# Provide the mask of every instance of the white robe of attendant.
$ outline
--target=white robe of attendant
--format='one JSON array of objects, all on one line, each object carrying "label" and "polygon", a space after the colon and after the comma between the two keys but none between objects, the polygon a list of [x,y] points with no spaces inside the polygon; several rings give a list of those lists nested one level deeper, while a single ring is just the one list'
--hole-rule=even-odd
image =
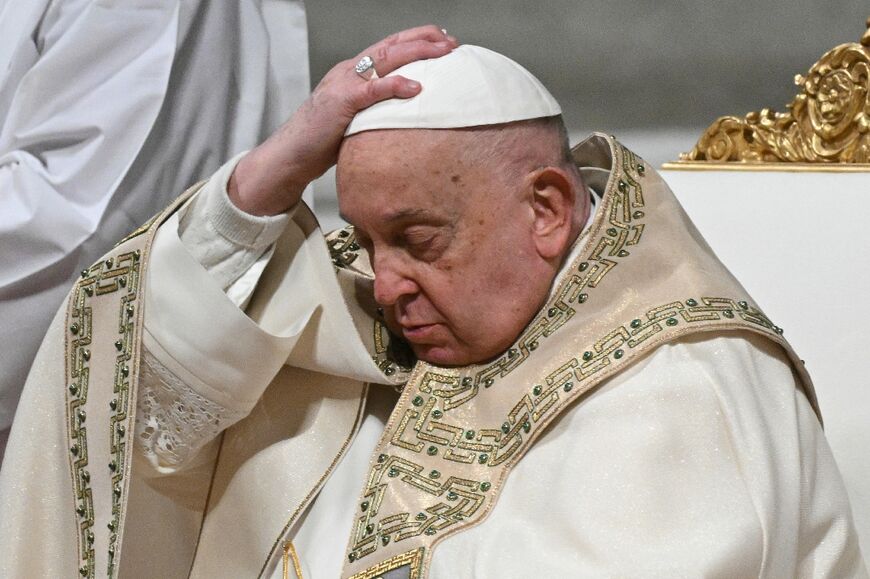
[{"label": "white robe of attendant", "polygon": [[211,2],[204,0],[0,0],[0,321],[0,343],[0,458],[21,390],[32,361],[51,319],[78,273],[159,210],[184,188],[215,171],[226,159],[261,142],[295,110],[309,92],[307,33],[302,0],[240,0]]},{"label": "white robe of attendant", "polygon": [[[512,470],[495,509],[483,523],[446,539],[434,552],[430,573],[432,579],[508,577],[766,577],[867,577],[843,483],[819,424],[779,347],[751,334],[715,333],[689,337],[660,347],[635,366],[604,382],[593,394],[565,412]],[[247,300],[270,254],[270,246],[290,220],[285,216],[257,218],[244,214],[228,201],[224,187],[236,160],[224,165],[187,208],[160,229],[152,256],[151,300],[161,301],[160,260],[203,264],[215,288],[197,288],[197,292],[227,292],[220,311],[203,312],[211,333],[232,335],[232,311]],[[236,385],[237,393],[223,383],[218,401],[212,393],[169,372],[158,354],[147,350],[140,391],[136,441],[157,476],[183,469],[201,446],[247,413],[252,394],[268,386],[250,381]],[[339,577],[352,524],[371,456],[397,397],[390,388],[373,384],[362,425],[349,450],[291,534],[306,579]],[[146,306],[146,336],[170,335],[172,330],[160,327]],[[167,364],[200,374],[201,358],[166,360]],[[333,276],[331,262],[306,265],[315,275]],[[299,279],[297,294],[311,301],[311,280]],[[265,576],[282,578],[282,565],[276,556]],[[188,410],[183,416],[172,410],[179,403]],[[191,416],[191,408],[200,408],[204,416]],[[309,254],[300,250],[294,259],[305,260]]]}]

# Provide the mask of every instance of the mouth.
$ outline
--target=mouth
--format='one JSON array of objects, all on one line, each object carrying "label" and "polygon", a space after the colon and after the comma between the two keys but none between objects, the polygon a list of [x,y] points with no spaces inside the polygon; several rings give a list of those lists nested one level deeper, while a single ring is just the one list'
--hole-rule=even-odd
[{"label": "mouth", "polygon": [[421,324],[417,325],[401,325],[402,334],[409,342],[422,342],[432,337],[438,326],[438,324]]}]

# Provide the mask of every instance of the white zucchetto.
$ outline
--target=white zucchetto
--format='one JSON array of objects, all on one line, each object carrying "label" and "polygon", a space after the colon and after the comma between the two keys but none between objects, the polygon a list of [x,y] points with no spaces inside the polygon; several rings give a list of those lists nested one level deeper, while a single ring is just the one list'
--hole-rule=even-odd
[{"label": "white zucchetto", "polygon": [[497,124],[560,115],[562,109],[542,83],[518,63],[496,52],[475,45],[461,45],[445,56],[409,63],[385,76],[399,75],[420,82],[422,86],[421,94],[408,99],[395,98],[380,102],[357,113],[345,132],[345,136],[369,130],[422,128],[427,129],[444,129]]}]

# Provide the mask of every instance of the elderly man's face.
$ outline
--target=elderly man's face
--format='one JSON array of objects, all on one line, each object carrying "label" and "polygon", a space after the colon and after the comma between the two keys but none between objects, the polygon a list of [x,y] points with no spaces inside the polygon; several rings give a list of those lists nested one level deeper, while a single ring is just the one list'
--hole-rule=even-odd
[{"label": "elderly man's face", "polygon": [[466,365],[491,359],[507,349],[543,304],[555,271],[538,253],[532,237],[536,214],[531,205],[531,183],[521,176],[512,181],[502,178],[498,164],[483,167],[467,149],[469,137],[457,131],[407,130],[363,132],[345,140],[339,158],[337,175],[341,215],[355,226],[359,243],[369,252],[375,275],[375,299],[384,309],[388,328],[408,341],[419,359],[441,365]]}]

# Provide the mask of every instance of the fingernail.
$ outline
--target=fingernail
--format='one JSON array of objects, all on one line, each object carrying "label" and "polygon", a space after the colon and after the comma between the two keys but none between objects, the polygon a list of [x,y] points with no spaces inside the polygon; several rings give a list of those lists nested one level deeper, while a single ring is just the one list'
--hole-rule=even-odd
[{"label": "fingernail", "polygon": [[412,90],[419,90],[421,89],[421,85],[418,81],[409,80],[407,83],[407,87]]},{"label": "fingernail", "polygon": [[445,35],[447,35],[447,31],[446,28],[441,28],[441,32]]},{"label": "fingernail", "polygon": [[434,44],[440,48],[447,48],[451,47],[451,42],[445,41],[440,41]]}]

